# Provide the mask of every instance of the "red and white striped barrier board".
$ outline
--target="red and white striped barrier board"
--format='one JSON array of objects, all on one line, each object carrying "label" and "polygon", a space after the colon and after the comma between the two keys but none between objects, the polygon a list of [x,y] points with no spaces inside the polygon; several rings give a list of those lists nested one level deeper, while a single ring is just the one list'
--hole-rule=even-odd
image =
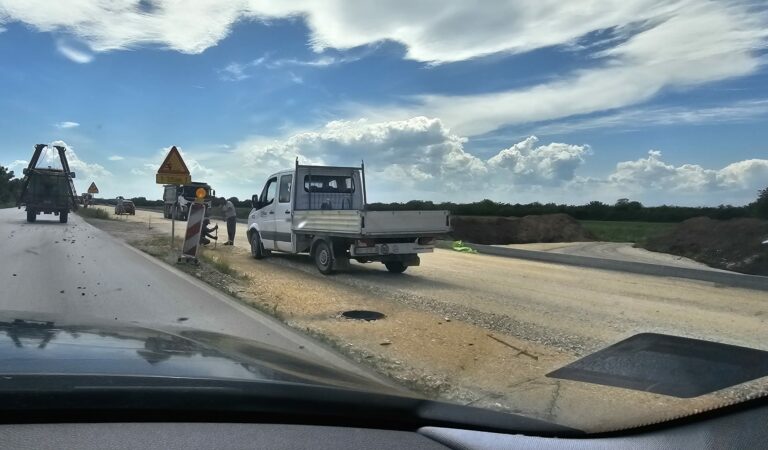
[{"label": "red and white striped barrier board", "polygon": [[198,251],[203,221],[205,216],[206,206],[202,203],[192,203],[189,210],[185,238],[182,250],[182,256],[196,259]]}]

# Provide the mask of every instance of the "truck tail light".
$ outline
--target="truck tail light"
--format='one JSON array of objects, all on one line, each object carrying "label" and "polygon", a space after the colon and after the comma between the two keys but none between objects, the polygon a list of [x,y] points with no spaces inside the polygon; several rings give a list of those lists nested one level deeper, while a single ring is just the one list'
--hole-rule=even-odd
[{"label": "truck tail light", "polygon": [[371,247],[375,246],[375,243],[371,240],[357,240],[356,242],[356,246],[359,247]]},{"label": "truck tail light", "polygon": [[435,241],[435,238],[431,237],[420,237],[422,238],[418,238],[417,243],[420,245],[434,245]]}]

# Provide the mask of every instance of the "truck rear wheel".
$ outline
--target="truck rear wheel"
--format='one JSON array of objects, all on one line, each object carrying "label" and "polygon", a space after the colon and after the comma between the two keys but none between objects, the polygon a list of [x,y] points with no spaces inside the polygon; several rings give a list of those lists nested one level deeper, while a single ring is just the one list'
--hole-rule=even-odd
[{"label": "truck rear wheel", "polygon": [[33,223],[36,221],[36,217],[37,215],[35,211],[28,211],[30,210],[26,211],[27,215],[27,222],[32,223]]},{"label": "truck rear wheel", "polygon": [[67,223],[68,221],[68,211],[61,211],[59,215],[59,219],[60,223]]},{"label": "truck rear wheel", "polygon": [[320,272],[325,275],[331,274],[334,272],[333,267],[333,257],[331,248],[328,242],[321,240],[316,245],[313,254],[316,266]]},{"label": "truck rear wheel", "polygon": [[403,273],[407,268],[407,267],[403,262],[399,261],[390,261],[392,262],[388,262],[384,263],[388,271],[392,273]]}]

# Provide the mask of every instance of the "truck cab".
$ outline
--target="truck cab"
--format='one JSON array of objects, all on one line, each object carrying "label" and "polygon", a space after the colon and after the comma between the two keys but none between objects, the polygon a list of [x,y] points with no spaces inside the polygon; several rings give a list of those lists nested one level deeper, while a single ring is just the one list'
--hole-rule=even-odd
[{"label": "truck cab", "polygon": [[362,167],[306,166],[297,164],[294,169],[278,172],[268,177],[260,193],[252,196],[252,208],[248,220],[248,237],[253,257],[260,259],[275,251],[291,253],[311,253],[319,270],[325,274],[348,267],[350,258],[362,263],[383,262],[391,272],[402,273],[407,267],[421,264],[418,254],[432,251],[436,237],[446,234],[450,229],[448,211],[366,211],[365,175]]}]

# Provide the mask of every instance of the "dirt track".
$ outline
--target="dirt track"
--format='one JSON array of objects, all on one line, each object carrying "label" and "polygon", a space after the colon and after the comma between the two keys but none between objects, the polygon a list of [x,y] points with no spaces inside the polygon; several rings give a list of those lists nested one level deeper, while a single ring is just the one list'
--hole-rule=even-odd
[{"label": "dirt track", "polygon": [[[353,264],[352,271],[329,277],[320,276],[309,259],[303,256],[277,255],[260,262],[249,257],[244,225],[239,223],[236,246],[205,250],[248,276],[237,295],[264,310],[271,310],[291,325],[329,341],[357,359],[369,363],[387,375],[439,397],[482,406],[512,410],[582,428],[598,430],[673,416],[694,409],[708,408],[768,385],[766,379],[691,400],[687,400],[546,378],[544,374],[589,353],[640,332],[659,332],[706,339],[768,350],[768,301],[764,292],[719,287],[710,283],[612,272],[439,250],[422,258],[422,265],[399,276],[387,273],[382,266]],[[141,211],[125,220],[139,223],[101,222],[101,226],[128,241],[146,238],[150,216],[154,233],[166,233],[170,225],[159,214]],[[346,309],[373,309],[388,314],[385,320],[370,323],[344,320],[338,314]],[[594,410],[588,418],[580,412],[587,403]]]}]

